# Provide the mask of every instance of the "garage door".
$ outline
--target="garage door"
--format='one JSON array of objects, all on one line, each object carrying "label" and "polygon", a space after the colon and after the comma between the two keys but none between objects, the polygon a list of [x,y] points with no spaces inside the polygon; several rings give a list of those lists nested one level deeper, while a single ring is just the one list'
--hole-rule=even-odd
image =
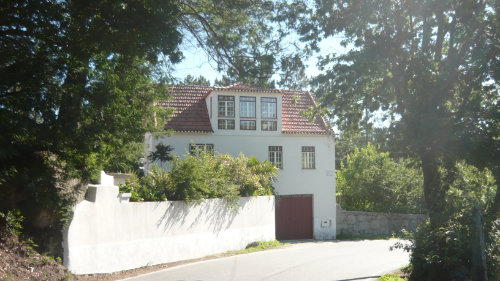
[{"label": "garage door", "polygon": [[277,239],[282,240],[305,239],[313,239],[313,199],[312,195],[287,195],[285,196],[276,196],[276,235]]}]

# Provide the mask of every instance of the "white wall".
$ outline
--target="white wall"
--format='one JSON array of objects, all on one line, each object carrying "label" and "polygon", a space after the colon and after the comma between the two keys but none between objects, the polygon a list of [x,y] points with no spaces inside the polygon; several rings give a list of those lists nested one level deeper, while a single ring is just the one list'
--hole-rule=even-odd
[{"label": "white wall", "polygon": [[[313,231],[315,239],[335,239],[336,235],[335,180],[335,160],[334,137],[329,135],[287,135],[283,134],[271,136],[267,135],[240,135],[224,136],[204,133],[181,133],[177,132],[173,135],[168,137],[153,137],[147,134],[146,141],[148,150],[152,150],[159,143],[171,145],[174,149],[173,153],[179,155],[186,154],[190,143],[197,144],[214,144],[214,150],[220,153],[227,153],[237,157],[242,152],[247,157],[252,155],[261,160],[268,160],[268,146],[283,146],[283,168],[279,172],[279,178],[275,185],[277,195],[306,194],[313,194]],[[315,146],[316,169],[302,169],[302,146]],[[329,225],[321,225],[321,220],[327,220]]]},{"label": "white wall", "polygon": [[119,203],[117,186],[89,186],[86,200],[75,206],[73,220],[64,234],[64,263],[71,272],[78,274],[107,273],[146,266],[201,257],[230,250],[242,249],[253,241],[267,241],[275,239],[275,223],[274,196],[269,196],[240,198],[240,207],[237,213],[232,211],[219,199],[209,199],[198,205],[189,206],[181,201],[148,202],[134,203],[125,202]]}]

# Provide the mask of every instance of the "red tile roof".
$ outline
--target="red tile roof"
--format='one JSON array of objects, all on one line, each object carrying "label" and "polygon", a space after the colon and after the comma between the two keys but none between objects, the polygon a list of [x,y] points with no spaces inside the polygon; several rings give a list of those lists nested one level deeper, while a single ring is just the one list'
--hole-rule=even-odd
[{"label": "red tile roof", "polygon": [[304,117],[302,112],[316,106],[316,101],[315,97],[312,93],[305,91],[270,89],[265,89],[248,86],[243,84],[238,83],[225,87],[198,86],[170,86],[171,100],[158,102],[157,105],[171,107],[175,109],[173,118],[167,123],[166,128],[181,132],[213,132],[210,122],[205,99],[212,91],[239,91],[259,93],[273,93],[282,95],[282,133],[287,134],[330,134],[331,130],[328,129],[327,122],[321,117],[316,117],[313,122],[309,122],[308,118]]},{"label": "red tile roof", "polygon": [[210,121],[205,101],[205,96],[213,90],[213,87],[207,86],[184,86],[181,85],[177,86],[169,86],[170,94],[172,97],[170,100],[157,102],[157,105],[174,108],[174,113],[172,118],[165,127],[167,129],[173,129],[180,132],[213,132]]},{"label": "red tile roof", "polygon": [[281,90],[283,94],[282,97],[282,133],[289,134],[327,134],[331,133],[324,118],[317,115],[311,123],[307,118],[303,116],[303,112],[309,110],[310,107],[315,108],[317,104],[315,95],[309,92],[294,90]]}]

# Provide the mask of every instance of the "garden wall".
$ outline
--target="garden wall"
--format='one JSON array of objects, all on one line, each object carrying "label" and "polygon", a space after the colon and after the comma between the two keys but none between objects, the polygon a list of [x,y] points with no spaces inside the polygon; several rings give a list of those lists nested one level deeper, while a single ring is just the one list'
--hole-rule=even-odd
[{"label": "garden wall", "polygon": [[402,229],[412,232],[414,232],[419,224],[424,222],[428,219],[427,215],[419,214],[409,214],[387,213],[353,211],[342,210],[340,206],[337,205],[337,216],[336,220],[337,226],[337,235],[356,236],[362,235],[375,236],[390,236],[393,232],[399,234]]},{"label": "garden wall", "polygon": [[240,199],[237,212],[230,209],[221,199],[208,199],[197,205],[188,205],[182,201],[144,202],[130,202],[119,194],[118,187],[113,185],[113,178],[101,180],[101,185],[89,185],[85,201],[78,204],[74,209],[74,216],[64,235],[64,263],[71,272],[78,274],[105,273],[201,257],[230,250],[244,249],[250,242],[275,239],[275,208],[273,196],[250,197]]}]

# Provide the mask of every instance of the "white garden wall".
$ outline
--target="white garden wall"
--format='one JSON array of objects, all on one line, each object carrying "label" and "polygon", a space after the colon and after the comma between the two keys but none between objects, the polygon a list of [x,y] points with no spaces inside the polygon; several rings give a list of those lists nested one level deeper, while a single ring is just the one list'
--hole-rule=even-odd
[{"label": "white garden wall", "polygon": [[73,219],[65,234],[64,249],[65,247],[64,263],[71,272],[78,274],[107,273],[146,266],[201,257],[230,250],[242,249],[252,241],[275,240],[274,196],[250,197],[240,199],[238,212],[231,211],[221,199],[209,199],[197,205],[187,205],[181,201],[148,202],[132,203],[121,201],[117,186],[89,186],[86,200],[75,206]]}]

